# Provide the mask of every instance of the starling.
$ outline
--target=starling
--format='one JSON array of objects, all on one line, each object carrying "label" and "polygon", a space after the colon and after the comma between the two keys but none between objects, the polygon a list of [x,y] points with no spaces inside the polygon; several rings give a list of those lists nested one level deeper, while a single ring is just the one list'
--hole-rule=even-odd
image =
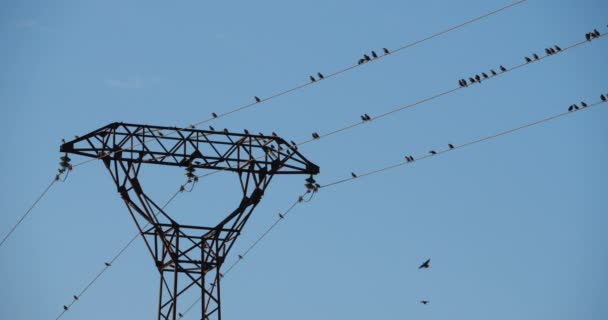
[{"label": "starling", "polygon": [[74,300],[78,300],[79,299],[78,296],[74,295],[73,298]]},{"label": "starling", "polygon": [[214,112],[212,112],[212,116],[213,118],[217,118],[219,116]]},{"label": "starling", "polygon": [[425,262],[420,265],[418,269],[428,269],[430,266],[430,259],[427,259]]},{"label": "starling", "polygon": [[214,127],[213,126],[209,126],[209,128],[211,131],[215,131]]},{"label": "starling", "polygon": [[284,219],[284,215],[280,213],[278,214],[280,219]]},{"label": "starling", "polygon": [[587,33],[585,36],[585,37],[587,41],[591,41],[592,35],[591,33]]},{"label": "starling", "polygon": [[312,81],[310,82],[315,82],[316,81],[314,77],[312,76],[311,76],[308,78]]},{"label": "starling", "polygon": [[312,134],[313,139],[319,139],[319,137],[320,137],[318,133],[314,132]]},{"label": "starling", "polygon": [[224,133],[228,134],[229,132],[227,128],[224,128],[223,131]]},{"label": "starling", "polygon": [[432,149],[429,153],[432,155],[436,155],[437,153],[433,150]]},{"label": "starling", "polygon": [[484,79],[488,79],[489,78],[487,74],[483,72],[482,73],[482,77],[483,75]]},{"label": "starling", "polygon": [[551,55],[552,53],[552,52],[549,48],[545,48],[545,51],[547,55]]},{"label": "starling", "polygon": [[385,55],[390,53],[388,49],[387,48],[383,48],[383,51]]},{"label": "starling", "polygon": [[573,106],[575,110],[579,110],[579,107],[575,104],[571,105]]},{"label": "starling", "polygon": [[501,64],[500,69],[502,72],[506,72],[508,70],[503,66]]},{"label": "starling", "polygon": [[556,51],[560,52],[561,51],[562,51],[561,47],[560,47],[557,45],[554,46],[554,47]]},{"label": "starling", "polygon": [[249,131],[246,129],[244,129],[244,133],[247,134],[249,134]]},{"label": "starling", "polygon": [[490,70],[493,76],[496,76],[497,75],[496,71],[495,71],[492,69]]},{"label": "starling", "polygon": [[63,309],[66,311],[69,309],[68,306],[64,305],[63,304]]},{"label": "starling", "polygon": [[365,61],[365,59],[359,59],[358,61],[358,65],[360,65],[364,63]]},{"label": "starling", "polygon": [[237,254],[238,258],[239,259],[243,259],[243,256],[239,254],[238,256]]},{"label": "starling", "polygon": [[528,57],[525,57],[526,62],[529,63],[533,61]]},{"label": "starling", "polygon": [[453,144],[448,144],[448,145],[450,149],[454,149],[455,148]]},{"label": "starling", "polygon": [[588,106],[583,100],[581,103],[582,107],[587,107]]},{"label": "starling", "polygon": [[600,97],[603,102],[606,102],[607,100],[606,96],[602,94]]},{"label": "starling", "polygon": [[478,75],[476,75],[475,78],[477,81],[477,82],[481,82],[481,77]]},{"label": "starling", "polygon": [[371,59],[366,53],[364,56],[365,61],[370,61]]},{"label": "starling", "polygon": [[353,172],[351,172],[352,179],[353,178],[357,178],[357,175]]},{"label": "starling", "polygon": [[366,112],[364,115],[367,120],[371,120],[371,118]]},{"label": "starling", "polygon": [[318,72],[317,74],[320,79],[324,79],[324,77],[322,73]]},{"label": "starling", "polygon": [[261,100],[259,97],[256,96],[254,97],[256,102],[258,103],[262,101]]},{"label": "starling", "polygon": [[183,318],[183,314],[182,313],[178,313],[179,318]]},{"label": "starling", "polygon": [[594,29],[594,33],[593,33],[595,37],[600,37],[600,32],[596,29]]},{"label": "starling", "polygon": [[425,305],[429,303],[429,301],[427,300],[422,300],[419,302]]},{"label": "starling", "polygon": [[476,82],[474,78],[470,77],[469,80],[471,84],[475,83]]},{"label": "starling", "polygon": [[362,121],[367,121],[367,120],[364,115],[361,115],[360,117]]},{"label": "starling", "polygon": [[574,106],[572,104],[570,107],[569,105],[568,111],[570,112],[574,110]]},{"label": "starling", "polygon": [[462,81],[463,80],[458,80],[459,85],[460,87],[464,87],[464,85]]},{"label": "starling", "polygon": [[104,263],[106,267],[110,267],[112,265],[110,263],[106,262]]},{"label": "starling", "polygon": [[534,52],[533,56],[535,60],[539,60],[539,56],[535,53]]},{"label": "starling", "polygon": [[371,53],[373,58],[378,58],[378,56],[375,51],[372,51]]}]

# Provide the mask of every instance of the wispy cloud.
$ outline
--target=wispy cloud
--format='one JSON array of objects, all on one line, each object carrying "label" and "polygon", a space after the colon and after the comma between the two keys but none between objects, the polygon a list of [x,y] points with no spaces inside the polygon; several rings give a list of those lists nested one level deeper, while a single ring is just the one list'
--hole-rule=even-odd
[{"label": "wispy cloud", "polygon": [[106,85],[113,88],[130,89],[141,89],[155,85],[157,85],[161,80],[161,78],[157,76],[152,76],[146,77],[137,75],[129,77],[120,79],[121,78],[109,78],[105,80]]}]

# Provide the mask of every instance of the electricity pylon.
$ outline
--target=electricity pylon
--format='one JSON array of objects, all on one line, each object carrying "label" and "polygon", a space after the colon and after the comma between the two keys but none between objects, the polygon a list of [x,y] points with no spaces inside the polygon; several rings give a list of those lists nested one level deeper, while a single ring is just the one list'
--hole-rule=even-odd
[{"label": "electricity pylon", "polygon": [[[120,195],[124,201],[151,255],[160,274],[160,288],[158,310],[158,320],[177,320],[177,299],[188,290],[199,288],[201,295],[201,320],[221,320],[220,283],[222,276],[220,270],[228,253],[262,197],[273,176],[279,174],[294,174],[315,175],[319,173],[319,167],[306,159],[296,149],[277,136],[256,135],[202,130],[120,123],[113,123],[61,145],[60,151],[92,158],[101,159],[110,173]],[[229,171],[239,175],[242,198],[237,208],[228,214],[215,226],[197,226],[180,224],[144,193],[138,177],[143,164],[152,164],[187,168],[190,178],[197,179],[192,173],[197,169]]]}]

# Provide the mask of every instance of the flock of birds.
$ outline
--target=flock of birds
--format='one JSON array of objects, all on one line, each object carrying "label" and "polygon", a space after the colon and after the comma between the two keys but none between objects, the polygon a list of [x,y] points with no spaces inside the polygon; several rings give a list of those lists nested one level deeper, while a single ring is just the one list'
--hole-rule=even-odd
[{"label": "flock of birds", "polygon": [[[572,112],[573,111],[579,110],[582,108],[587,108],[588,106],[588,105],[585,101],[581,101],[580,104],[581,107],[580,108],[577,104],[573,104],[568,107],[568,111]],[[600,97],[601,101],[604,102],[608,102],[608,93],[606,94],[601,94]]]},{"label": "flock of birds", "polygon": [[[364,54],[362,58],[358,60],[358,65],[360,65],[370,61],[379,57],[379,56],[376,52],[372,50],[370,54],[370,55],[366,54]],[[383,48],[383,54],[386,55],[390,54],[390,52],[387,48]]]},{"label": "flock of birds", "polygon": [[[469,78],[469,82],[468,84],[466,79],[460,79],[458,82],[461,88],[462,87],[468,87],[468,85],[471,85],[477,83],[481,83],[483,78],[483,80],[485,80],[490,78],[490,77],[487,73],[483,72],[482,71],[481,75],[478,74]],[[500,72],[506,72],[507,70],[502,64],[498,67],[500,68]],[[490,69],[491,76],[495,76],[499,74],[493,69]]]}]

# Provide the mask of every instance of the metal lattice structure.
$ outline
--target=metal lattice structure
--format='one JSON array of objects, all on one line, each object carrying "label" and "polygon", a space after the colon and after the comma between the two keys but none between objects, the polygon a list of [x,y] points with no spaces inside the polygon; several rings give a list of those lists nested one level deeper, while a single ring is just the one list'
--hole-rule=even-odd
[{"label": "metal lattice structure", "polygon": [[[158,312],[158,320],[177,320],[177,304],[179,296],[190,289],[199,289],[201,293],[201,320],[221,319],[220,286],[222,264],[263,195],[273,176],[279,174],[297,174],[314,175],[319,173],[319,167],[305,159],[296,149],[274,134],[270,136],[245,134],[121,123],[113,123],[61,145],[60,152],[101,159],[110,173],[120,195],[124,201],[151,255],[160,274],[160,288]],[[138,177],[143,164],[149,164],[234,172],[239,176],[242,199],[238,207],[212,228],[180,224],[144,193]]]}]

